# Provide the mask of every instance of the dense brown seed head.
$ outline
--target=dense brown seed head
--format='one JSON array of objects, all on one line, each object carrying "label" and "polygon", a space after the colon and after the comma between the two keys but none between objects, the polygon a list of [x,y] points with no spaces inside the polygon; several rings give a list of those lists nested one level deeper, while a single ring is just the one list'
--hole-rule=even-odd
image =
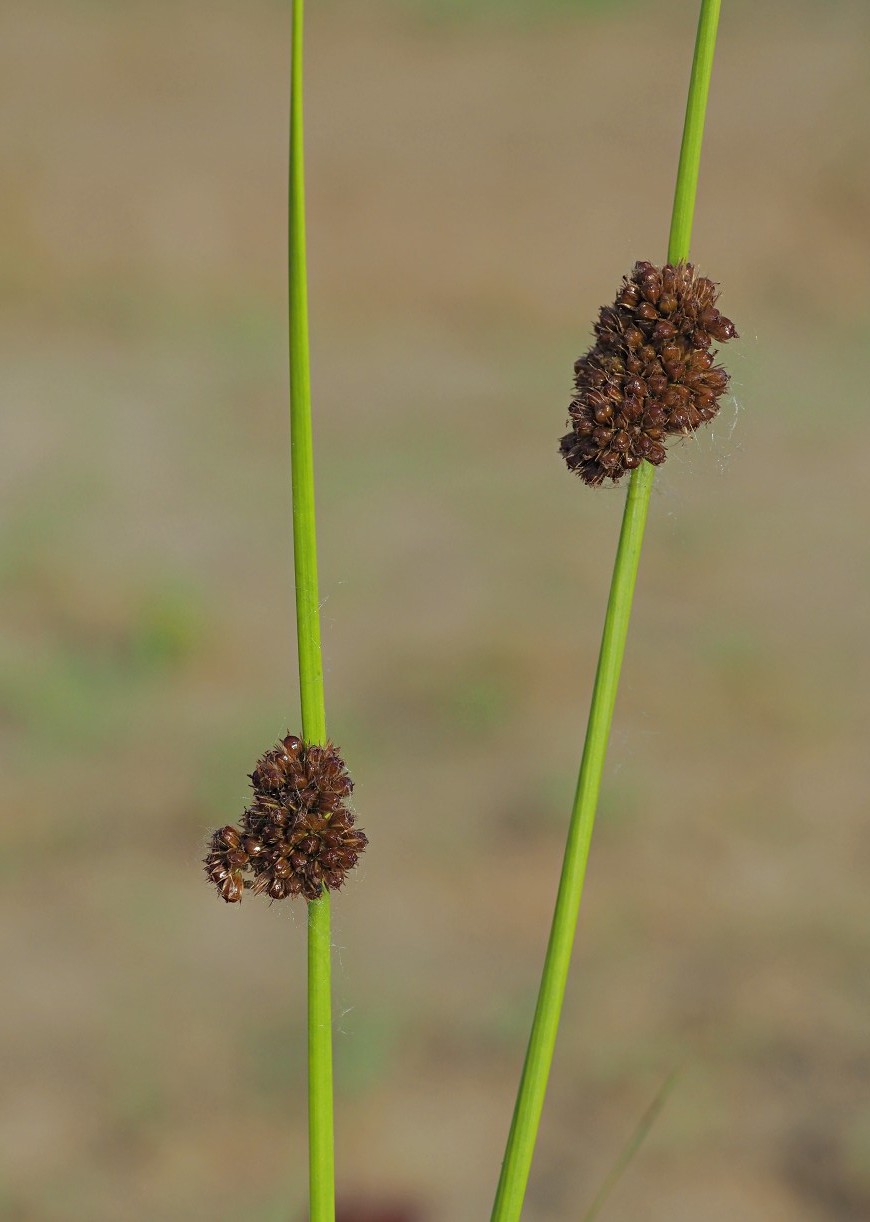
[{"label": "dense brown seed head", "polygon": [[334,744],[309,745],[290,733],[258,760],[252,775],[253,800],[242,816],[240,830],[228,825],[213,833],[205,863],[205,874],[227,902],[239,902],[246,885],[255,894],[265,894],[274,900],[300,894],[310,901],[319,898],[324,888],[339,889],[368,842],[365,834],[354,826],[354,816],[345,804],[354,786]]},{"label": "dense brown seed head", "polygon": [[569,431],[559,442],[566,465],[591,486],[618,480],[645,459],[658,466],[667,457],[662,441],[666,435],[689,434],[714,417],[729,377],[708,350],[714,340],[721,343],[738,336],[733,324],[716,309],[717,287],[709,278],[698,276],[692,263],[666,264],[662,269],[648,262],[638,262],[623,283],[612,306],[602,307],[595,328],[596,342],[575,364],[575,394],[569,408]]}]

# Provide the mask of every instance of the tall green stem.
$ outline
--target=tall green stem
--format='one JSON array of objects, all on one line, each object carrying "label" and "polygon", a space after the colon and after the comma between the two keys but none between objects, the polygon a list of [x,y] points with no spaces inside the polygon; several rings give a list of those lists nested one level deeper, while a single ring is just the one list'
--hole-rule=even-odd
[{"label": "tall green stem", "polygon": [[[292,498],[298,656],[303,736],[307,742],[323,742],[326,734],[320,631],[315,515],[306,260],[303,113],[303,0],[293,0],[289,177],[289,336]],[[331,1007],[331,947],[329,898],[325,890],[322,898],[308,905],[308,1069],[310,1222],[335,1222]]]},{"label": "tall green stem", "polygon": [[[653,478],[654,468],[645,462],[631,475],[608,602],[584,748],[552,925],[534,1018],[492,1215],[492,1222],[518,1222],[521,1215],[559,1024],[582,895],[590,845],[627,634]],[[705,115],[721,0],[701,0],[700,12],[677,177],[668,250],[669,263],[688,258]]]}]

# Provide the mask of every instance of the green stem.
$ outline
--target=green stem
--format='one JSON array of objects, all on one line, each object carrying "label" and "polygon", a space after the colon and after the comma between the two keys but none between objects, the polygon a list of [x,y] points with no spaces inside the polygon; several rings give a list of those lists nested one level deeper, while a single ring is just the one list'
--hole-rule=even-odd
[{"label": "green stem", "polygon": [[720,12],[721,0],[701,0],[701,5],[684,124],[672,213],[668,250],[668,261],[672,263],[688,259],[691,239],[706,111]]},{"label": "green stem", "polygon": [[[491,1222],[518,1222],[521,1215],[561,1014],[623,656],[653,478],[654,468],[645,461],[631,476],[611,584],[582,760],[570,823],[557,898],[534,1018],[494,1205]],[[676,185],[667,260],[673,262],[688,258],[705,115],[721,0],[702,0]]]},{"label": "green stem", "polygon": [[[292,498],[298,655],[303,738],[309,742],[324,742],[326,731],[319,616],[312,435],[306,261],[303,118],[303,0],[293,0],[289,188],[289,331]],[[322,898],[308,905],[308,1061],[310,1222],[335,1222],[331,1010],[331,946],[329,897],[325,891]]]}]

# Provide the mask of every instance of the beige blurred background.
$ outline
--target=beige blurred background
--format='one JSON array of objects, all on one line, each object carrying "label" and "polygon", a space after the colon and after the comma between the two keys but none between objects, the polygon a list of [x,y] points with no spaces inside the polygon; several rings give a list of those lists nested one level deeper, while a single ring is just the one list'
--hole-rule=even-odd
[{"label": "beige blurred background", "polygon": [[[282,730],[298,728],[290,553],[285,317],[285,191],[288,6],[277,2],[5,2],[0,10],[3,458],[3,802],[0,1215],[16,1222],[299,1222],[305,1203],[304,914],[297,905],[220,904],[199,871],[207,831],[241,813],[252,761]],[[558,459],[574,359],[588,346],[594,313],[636,258],[663,258],[697,9],[695,2],[453,3],[309,3],[306,83],[311,293],[321,571],[330,728],[356,776],[355,806],[372,846],[334,909],[338,1181],[345,1201],[397,1202],[415,1222],[471,1222],[488,1216],[547,935],[624,493],[572,481]],[[735,392],[708,433],[674,449],[657,482],[567,1002],[527,1205],[527,1222],[578,1220],[663,1080],[682,1065],[676,1089],[601,1216],[618,1222],[851,1222],[870,1217],[870,851],[868,733],[867,275],[870,270],[870,11],[865,3],[725,2],[708,121],[693,250],[743,337],[726,351]]]}]

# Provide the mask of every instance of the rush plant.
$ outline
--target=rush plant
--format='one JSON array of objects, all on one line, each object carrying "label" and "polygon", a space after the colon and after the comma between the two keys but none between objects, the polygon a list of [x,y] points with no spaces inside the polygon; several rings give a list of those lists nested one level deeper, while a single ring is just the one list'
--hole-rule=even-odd
[{"label": "rush plant", "polygon": [[725,387],[724,373],[714,371],[708,351],[711,339],[729,339],[734,327],[715,310],[715,292],[710,280],[701,285],[688,262],[705,116],[721,0],[702,0],[676,181],[666,268],[639,263],[620,291],[613,306],[600,311],[596,346],[575,366],[577,395],[571,407],[572,430],[560,443],[568,464],[591,486],[631,472],[592,696],[587,730],[540,989],[492,1214],[492,1222],[518,1222],[522,1211],[562,1009],[629,622],[655,468],[665,457],[664,439],[669,432],[694,432]]},{"label": "rush plant", "polygon": [[[306,247],[303,103],[303,50],[304,0],[293,0],[291,67],[288,224],[289,349],[292,498],[296,618],[302,733],[306,744],[326,744],[326,722],[321,645],[315,511]],[[307,1055],[308,1064],[309,1222],[335,1222],[335,1197],[331,982],[331,919],[329,891],[324,885],[317,897],[308,900]]]},{"label": "rush plant", "polygon": [[[306,250],[303,103],[303,0],[293,0],[288,213],[289,339],[292,491],[295,585],[300,694],[303,735],[307,742],[322,743],[327,738],[321,646],[315,515]],[[310,1222],[333,1222],[335,1215],[334,1134],[331,995],[331,918],[329,894],[325,889],[321,897],[308,903],[308,1085]]]},{"label": "rush plant", "polygon": [[[688,262],[704,120],[721,0],[702,0],[665,265],[639,261],[597,318],[594,345],[577,361],[568,432],[559,445],[569,468],[592,488],[630,474],[586,736],[541,984],[493,1211],[492,1222],[517,1222],[521,1214],[559,1025],[627,633],[655,466],[665,461],[668,436],[689,435],[714,416],[728,380],[710,348],[735,336],[733,324],[718,311],[716,286]],[[238,903],[246,893],[308,903],[308,1030],[309,1222],[335,1222],[332,1056],[330,892],[340,889],[367,842],[346,802],[353,787],[341,756],[327,738],[321,651],[315,517],[306,259],[303,121],[303,1],[293,0],[289,164],[289,356],[294,567],[302,734],[288,733],[258,759],[251,774],[253,795],[239,822],[214,832],[205,863],[207,877],[227,903]],[[645,1118],[592,1207],[592,1218],[662,1102],[664,1093]]]},{"label": "rush plant", "polygon": [[274,901],[298,897],[308,903],[308,1024],[309,1222],[335,1222],[331,976],[330,891],[339,890],[367,843],[346,803],[353,787],[341,756],[327,739],[321,648],[315,513],[306,255],[303,107],[303,0],[292,0],[292,32],[288,211],[289,347],[292,497],[296,616],[302,736],[288,733],[258,760],[250,777],[254,796],[237,826],[228,825],[214,833],[205,862],[206,875],[227,903],[240,902],[246,890]]}]

